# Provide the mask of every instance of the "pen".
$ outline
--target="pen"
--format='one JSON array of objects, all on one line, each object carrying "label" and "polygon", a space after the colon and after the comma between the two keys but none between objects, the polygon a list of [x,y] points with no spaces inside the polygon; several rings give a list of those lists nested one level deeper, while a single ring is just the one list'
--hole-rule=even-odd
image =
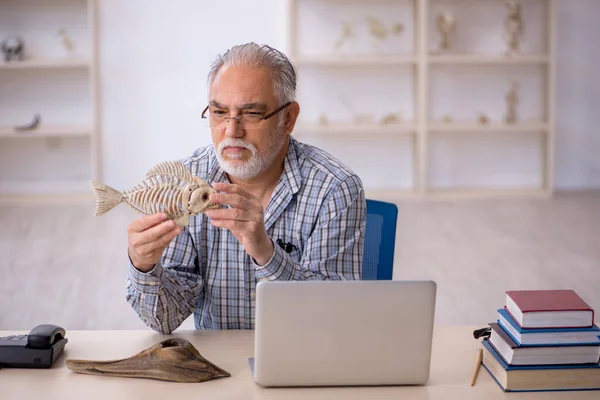
[{"label": "pen", "polygon": [[476,356],[476,362],[473,373],[471,381],[470,386],[474,386],[475,382],[477,378],[478,374],[482,361],[483,352],[482,349],[479,349]]}]

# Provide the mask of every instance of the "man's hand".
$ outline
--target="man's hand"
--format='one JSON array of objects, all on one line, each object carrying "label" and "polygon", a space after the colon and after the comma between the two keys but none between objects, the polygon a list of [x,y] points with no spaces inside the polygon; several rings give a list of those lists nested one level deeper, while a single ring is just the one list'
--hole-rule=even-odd
[{"label": "man's hand", "polygon": [[205,212],[206,216],[211,219],[212,226],[228,229],[232,232],[235,237],[244,247],[247,253],[256,261],[258,265],[264,265],[270,260],[274,252],[273,244],[266,231],[264,223],[264,212],[260,201],[255,197],[237,185],[224,183],[214,183],[212,187],[225,193],[211,193],[210,201],[213,203],[229,205],[233,208],[225,209],[212,209]]},{"label": "man's hand", "polygon": [[128,228],[128,239],[129,243],[128,250],[129,256],[135,268],[143,272],[147,272],[153,269],[155,264],[159,261],[164,250],[176,236],[182,232],[182,228],[177,226],[174,221],[167,219],[166,213],[158,213],[151,215],[146,215],[139,219],[132,222]]}]

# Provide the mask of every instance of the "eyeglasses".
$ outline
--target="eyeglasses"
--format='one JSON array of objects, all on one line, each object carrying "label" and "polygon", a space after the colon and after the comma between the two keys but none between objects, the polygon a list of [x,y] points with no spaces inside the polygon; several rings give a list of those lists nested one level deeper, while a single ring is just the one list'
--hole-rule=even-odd
[{"label": "eyeglasses", "polygon": [[[261,122],[272,117],[290,105],[293,102],[288,102],[283,105],[272,112],[266,115],[263,113],[255,111],[243,111],[239,116],[231,116],[227,111],[220,109],[211,109],[209,104],[202,113],[201,119],[208,119],[208,125],[212,128],[225,128],[230,119],[235,119],[242,126],[246,129],[252,129],[259,128]],[[206,115],[206,111],[210,111],[208,117]]]}]

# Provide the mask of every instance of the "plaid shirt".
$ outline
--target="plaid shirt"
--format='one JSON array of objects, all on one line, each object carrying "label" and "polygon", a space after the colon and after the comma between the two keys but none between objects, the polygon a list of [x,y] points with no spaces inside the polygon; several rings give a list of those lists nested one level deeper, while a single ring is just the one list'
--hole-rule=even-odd
[{"label": "plaid shirt", "polygon": [[[127,285],[127,300],[146,324],[156,331],[170,334],[194,311],[196,329],[254,329],[255,290],[258,280],[360,280],[361,275],[366,217],[366,204],[361,180],[345,166],[326,152],[291,138],[282,174],[264,214],[266,230],[274,244],[274,255],[264,266],[257,265],[229,230],[212,226],[204,214],[191,218],[189,225],[164,251],[160,262],[149,273],[141,273],[130,264]],[[209,182],[229,182],[228,178],[217,162],[213,145],[195,151],[192,156],[183,161],[193,173]],[[295,245],[285,251],[276,241]]]}]

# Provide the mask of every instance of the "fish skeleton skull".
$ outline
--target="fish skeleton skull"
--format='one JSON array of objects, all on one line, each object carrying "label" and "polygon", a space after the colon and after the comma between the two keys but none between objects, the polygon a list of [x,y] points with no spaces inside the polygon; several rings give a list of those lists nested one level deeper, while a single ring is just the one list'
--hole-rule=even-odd
[{"label": "fish skeleton skull", "polygon": [[191,190],[189,200],[187,206],[188,211],[193,214],[198,214],[203,212],[209,209],[218,208],[218,204],[214,204],[210,202],[210,194],[218,192],[213,188],[206,182],[197,177],[194,177],[194,184],[190,186],[189,190]]}]

